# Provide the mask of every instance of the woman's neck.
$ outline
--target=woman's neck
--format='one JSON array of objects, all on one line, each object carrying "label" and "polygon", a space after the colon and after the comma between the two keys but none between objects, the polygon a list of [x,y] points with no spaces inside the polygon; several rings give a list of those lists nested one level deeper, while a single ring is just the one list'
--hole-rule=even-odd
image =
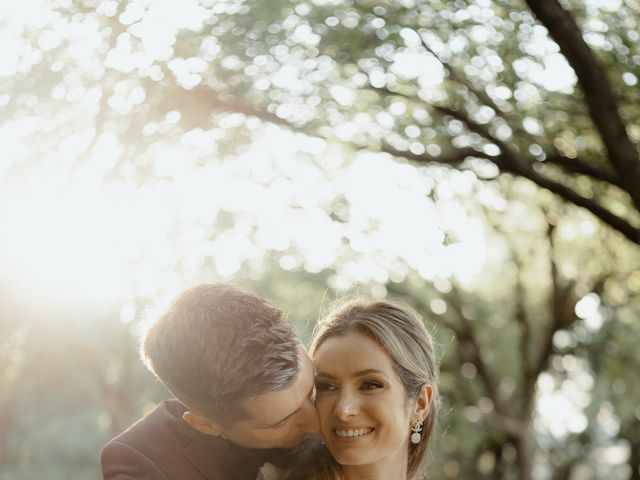
[{"label": "woman's neck", "polygon": [[342,470],[344,480],[406,480],[407,476],[407,461],[406,456],[398,461],[381,461],[370,464],[353,466],[343,465]]}]

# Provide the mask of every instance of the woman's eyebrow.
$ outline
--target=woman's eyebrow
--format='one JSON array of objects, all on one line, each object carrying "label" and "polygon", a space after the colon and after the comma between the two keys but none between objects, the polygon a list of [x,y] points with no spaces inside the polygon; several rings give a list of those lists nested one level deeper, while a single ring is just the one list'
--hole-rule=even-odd
[{"label": "woman's eyebrow", "polygon": [[[381,375],[387,378],[387,374],[381,370],[375,369],[365,369],[349,374],[357,377],[373,374]],[[330,379],[335,379],[337,376],[327,372],[319,371],[316,373],[316,377],[320,377]]]}]

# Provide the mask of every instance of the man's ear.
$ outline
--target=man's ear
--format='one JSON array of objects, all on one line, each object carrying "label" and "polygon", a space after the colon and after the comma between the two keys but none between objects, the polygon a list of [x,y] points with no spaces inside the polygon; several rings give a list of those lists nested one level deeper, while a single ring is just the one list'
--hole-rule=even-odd
[{"label": "man's ear", "polygon": [[221,429],[218,425],[202,415],[196,412],[189,411],[184,412],[182,417],[185,422],[193,428],[205,434],[213,436],[222,436],[224,439],[224,436]]},{"label": "man's ear", "polygon": [[431,405],[433,393],[433,389],[431,385],[427,384],[423,384],[420,390],[412,416],[412,422],[420,421],[424,421],[428,415]]}]

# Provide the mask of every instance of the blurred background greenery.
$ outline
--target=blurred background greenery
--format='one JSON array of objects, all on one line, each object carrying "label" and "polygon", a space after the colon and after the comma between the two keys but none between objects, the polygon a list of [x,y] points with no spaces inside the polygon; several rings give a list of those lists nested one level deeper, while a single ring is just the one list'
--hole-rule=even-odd
[{"label": "blurred background greenery", "polygon": [[402,299],[418,308],[437,337],[442,361],[442,407],[429,470],[433,479],[640,479],[639,301],[640,283],[640,89],[640,5],[637,0],[492,1],[246,0],[26,0],[0,4],[0,383],[0,479],[99,479],[100,446],[168,395],[137,359],[137,339],[145,321],[166,298],[197,282],[227,281],[246,286],[287,311],[301,336],[308,341],[315,320],[336,300],[352,293]]}]

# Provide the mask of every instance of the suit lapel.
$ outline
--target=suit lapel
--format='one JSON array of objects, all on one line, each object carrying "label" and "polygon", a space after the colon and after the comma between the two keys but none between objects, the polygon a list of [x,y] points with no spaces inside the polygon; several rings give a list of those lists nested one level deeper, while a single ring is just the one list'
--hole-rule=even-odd
[{"label": "suit lapel", "polygon": [[255,480],[258,469],[264,461],[265,452],[242,448],[217,437],[203,435],[197,437],[184,449],[183,454],[202,475],[206,480]]},{"label": "suit lapel", "polygon": [[[227,472],[225,468],[225,460],[223,452],[220,451],[220,446],[214,437],[206,438],[205,436],[196,438],[184,449],[183,454],[202,475],[208,480],[218,480],[223,473],[222,479],[236,479],[235,475],[231,472]],[[235,476],[228,476],[230,474]]]}]

